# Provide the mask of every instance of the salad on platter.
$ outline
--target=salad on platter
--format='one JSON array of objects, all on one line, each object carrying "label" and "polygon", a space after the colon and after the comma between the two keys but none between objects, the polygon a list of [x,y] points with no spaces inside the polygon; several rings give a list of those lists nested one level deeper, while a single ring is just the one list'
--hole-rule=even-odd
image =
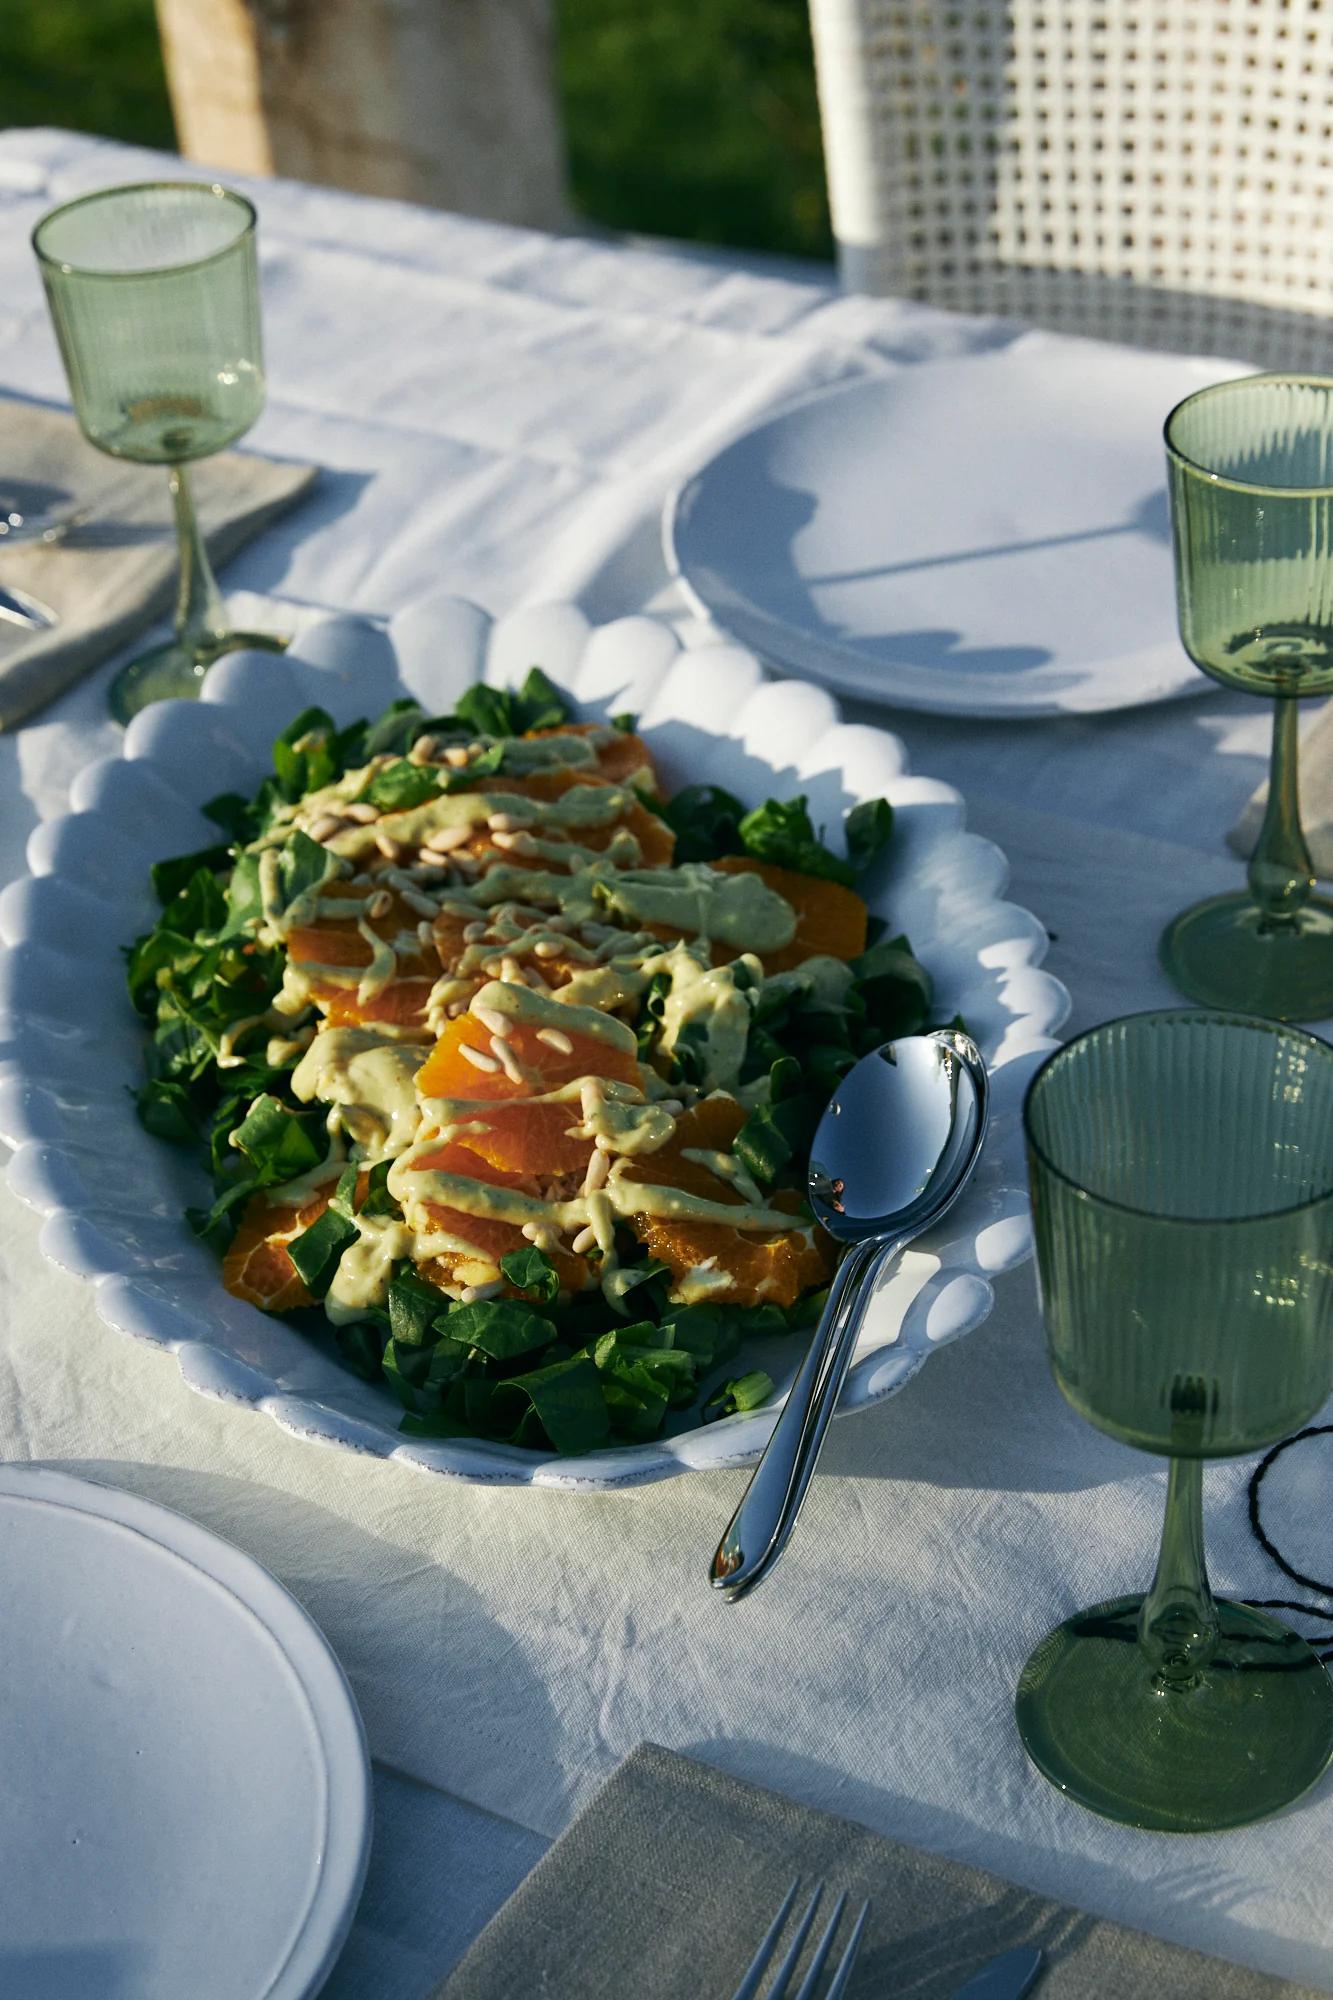
[{"label": "salad on platter", "polygon": [[845,816],[835,852],[799,797],[747,807],[719,786],[693,785],[667,798],[633,717],[577,723],[556,687],[536,668],[518,691],[474,685],[444,717],[401,699],[376,721],[339,729],[323,710],[307,710],[276,740],[272,772],[252,799],[228,793],[205,806],[219,844],[154,868],[161,917],[128,951],[128,990],[149,1031],[138,1113],[150,1133],[197,1151],[212,1177],[213,1201],[188,1211],[191,1227],[219,1252],[227,1291],[266,1312],[294,1315],[365,1378],[386,1381],[404,1404],[402,1428],[419,1436],[478,1436],[568,1454],[652,1438],[690,1409],[696,1422],[764,1402],[773,1383],[743,1357],[747,1337],[797,1330],[815,1317],[837,1256],[804,1199],[812,1131],[837,1080],[867,1049],[928,1024],[931,982],[903,937],[876,936],[856,884],[893,840],[888,801],[864,801]]}]

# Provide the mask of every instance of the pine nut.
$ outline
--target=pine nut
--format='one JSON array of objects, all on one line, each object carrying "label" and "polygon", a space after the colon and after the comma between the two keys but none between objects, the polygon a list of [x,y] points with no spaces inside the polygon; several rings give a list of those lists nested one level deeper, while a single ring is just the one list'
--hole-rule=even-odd
[{"label": "pine nut", "polygon": [[573,1042],[563,1031],[551,1028],[542,1028],[536,1031],[536,1038],[562,1054],[569,1055],[573,1053]]},{"label": "pine nut", "polygon": [[472,1011],[474,1015],[491,1034],[503,1040],[512,1033],[512,1024],[508,1018],[494,1009],[480,1004],[474,1004]]},{"label": "pine nut", "polygon": [[468,1044],[464,1043],[459,1045],[461,1053],[465,1059],[481,1072],[493,1074],[499,1072],[501,1065],[499,1061]]},{"label": "pine nut", "polygon": [[380,831],[375,837],[375,844],[378,850],[386,859],[396,863],[401,859],[403,851],[402,844],[387,832]]},{"label": "pine nut", "polygon": [[474,921],[467,924],[463,933],[464,942],[470,944],[479,942],[487,936],[489,925],[483,921]]},{"label": "pine nut", "polygon": [[388,890],[380,889],[370,898],[366,906],[366,916],[373,921],[386,916],[392,908],[393,896]]},{"label": "pine nut", "polygon": [[533,948],[535,957],[544,960],[548,960],[558,955],[561,949],[560,945],[554,941],[549,939],[538,940]]},{"label": "pine nut", "polygon": [[460,1303],[470,1304],[496,1297],[504,1288],[503,1280],[499,1279],[478,1285],[470,1285],[463,1288],[460,1294]]},{"label": "pine nut", "polygon": [[318,843],[322,844],[346,830],[346,821],[336,814],[324,813],[316,819],[310,829],[310,837]]},{"label": "pine nut", "polygon": [[610,1168],[610,1161],[607,1153],[596,1148],[590,1158],[582,1189],[583,1194],[587,1195],[598,1191],[606,1184]]},{"label": "pine nut", "polygon": [[460,746],[450,746],[444,750],[444,759],[447,764],[456,769],[465,767],[469,761],[468,752]]},{"label": "pine nut", "polygon": [[522,1085],[526,1079],[518,1060],[507,1041],[501,1037],[492,1035],[490,1047],[507,1076],[515,1084]]},{"label": "pine nut", "polygon": [[413,888],[404,887],[399,891],[402,901],[419,916],[434,918],[438,906],[432,899]]},{"label": "pine nut", "polygon": [[434,854],[447,853],[466,844],[471,837],[473,829],[469,823],[444,827],[431,834],[423,844],[424,850]]},{"label": "pine nut", "polygon": [[378,809],[367,802],[353,802],[344,807],[344,817],[354,823],[364,825],[374,823],[380,816]]},{"label": "pine nut", "polygon": [[581,1254],[593,1247],[596,1242],[596,1232],[590,1225],[580,1231],[574,1238],[571,1245],[572,1251],[576,1254]]}]

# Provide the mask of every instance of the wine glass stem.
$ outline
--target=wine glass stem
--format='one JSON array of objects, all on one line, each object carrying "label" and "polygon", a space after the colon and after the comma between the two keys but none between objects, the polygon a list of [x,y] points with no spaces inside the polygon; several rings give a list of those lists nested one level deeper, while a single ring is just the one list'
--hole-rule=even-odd
[{"label": "wine glass stem", "polygon": [[1281,695],[1276,698],[1267,807],[1259,836],[1247,871],[1250,893],[1263,914],[1262,928],[1287,928],[1294,924],[1314,885],[1313,863],[1300,824],[1297,769],[1298,751],[1297,702],[1294,697]]},{"label": "wine glass stem", "polygon": [[1156,1576],[1139,1612],[1139,1639],[1160,1685],[1179,1689],[1191,1685],[1212,1658],[1218,1640],[1218,1621],[1205,1567],[1202,1513],[1202,1462],[1197,1458],[1174,1457],[1170,1463],[1163,1533]]},{"label": "wine glass stem", "polygon": [[177,641],[198,658],[208,660],[225,630],[223,606],[199,526],[186,465],[177,463],[168,468],[180,557],[180,574],[175,625]]}]

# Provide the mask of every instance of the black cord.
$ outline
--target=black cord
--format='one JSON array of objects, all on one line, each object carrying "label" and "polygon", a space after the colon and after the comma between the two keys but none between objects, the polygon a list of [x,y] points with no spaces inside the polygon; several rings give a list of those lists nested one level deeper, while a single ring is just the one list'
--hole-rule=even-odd
[{"label": "black cord", "polygon": [[[1266,1532],[1261,1521],[1260,1498],[1262,1483],[1270,1468],[1287,1449],[1311,1437],[1333,1433],[1333,1425],[1310,1426],[1280,1442],[1269,1451],[1251,1475],[1248,1488],[1248,1513],[1251,1530],[1265,1552],[1281,1571],[1299,1585],[1333,1601],[1333,1584],[1307,1575],[1288,1562]],[[1328,1624],[1333,1624],[1333,1610],[1285,1599],[1248,1600],[1256,1608],[1295,1611]],[[1333,1661],[1333,1651],[1323,1651],[1318,1656],[1325,1661]]]}]

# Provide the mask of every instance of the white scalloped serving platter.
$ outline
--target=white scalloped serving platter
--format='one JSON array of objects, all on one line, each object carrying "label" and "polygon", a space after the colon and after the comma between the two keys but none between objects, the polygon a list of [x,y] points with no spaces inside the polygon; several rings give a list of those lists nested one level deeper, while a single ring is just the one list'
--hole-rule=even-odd
[{"label": "white scalloped serving platter", "polygon": [[1002,899],[1008,864],[996,846],[964,830],[964,805],[952,787],[908,773],[903,744],[883,730],[844,724],[830,695],[800,681],[766,681],[752,655],[726,643],[684,648],[666,624],[635,616],[593,630],[573,605],[529,607],[494,622],[473,604],[437,593],[397,616],[385,631],[341,615],[311,628],[287,656],[238,652],[213,668],[200,701],[156,704],[131,723],[121,755],[88,766],[71,787],[72,813],[39,825],[27,848],[31,873],[0,896],[0,1134],[15,1150],[7,1175],[16,1194],[45,1218],[39,1242],[49,1261],[92,1282],[99,1315],[110,1327],[173,1351],[191,1388],[265,1413],[294,1435],[465,1480],[579,1489],[627,1486],[690,1470],[752,1463],[764,1446],[795,1361],[795,1343],[773,1342],[755,1352],[780,1385],[765,1409],[641,1444],[568,1459],[482,1441],[405,1438],[390,1391],[356,1379],[321,1342],[226,1295],[214,1255],[191,1237],[180,1211],[204,1193],[203,1175],[180,1153],[140,1129],[127,1091],[141,1076],[142,1028],[124,996],[121,947],[154,920],[149,863],[205,845],[216,835],[198,805],[222,790],[251,791],[270,765],[271,740],[303,707],[317,702],[345,724],[408,691],[439,713],[475,678],[506,684],[539,663],[590,718],[633,709],[669,788],[712,779],[750,801],[805,792],[815,821],[835,828],[851,804],[884,793],[895,805],[895,840],[868,893],[872,908],[906,933],[934,976],[940,1018],[962,1013],[993,1070],[993,1123],[974,1182],[943,1224],[909,1250],[873,1302],[844,1393],[842,1411],[863,1407],[901,1389],[936,1347],[976,1327],[991,1308],[990,1278],[1031,1254],[1019,1121],[1022,1092],[1066,1017],[1069,995],[1041,966],[1048,935],[1032,914]]}]

